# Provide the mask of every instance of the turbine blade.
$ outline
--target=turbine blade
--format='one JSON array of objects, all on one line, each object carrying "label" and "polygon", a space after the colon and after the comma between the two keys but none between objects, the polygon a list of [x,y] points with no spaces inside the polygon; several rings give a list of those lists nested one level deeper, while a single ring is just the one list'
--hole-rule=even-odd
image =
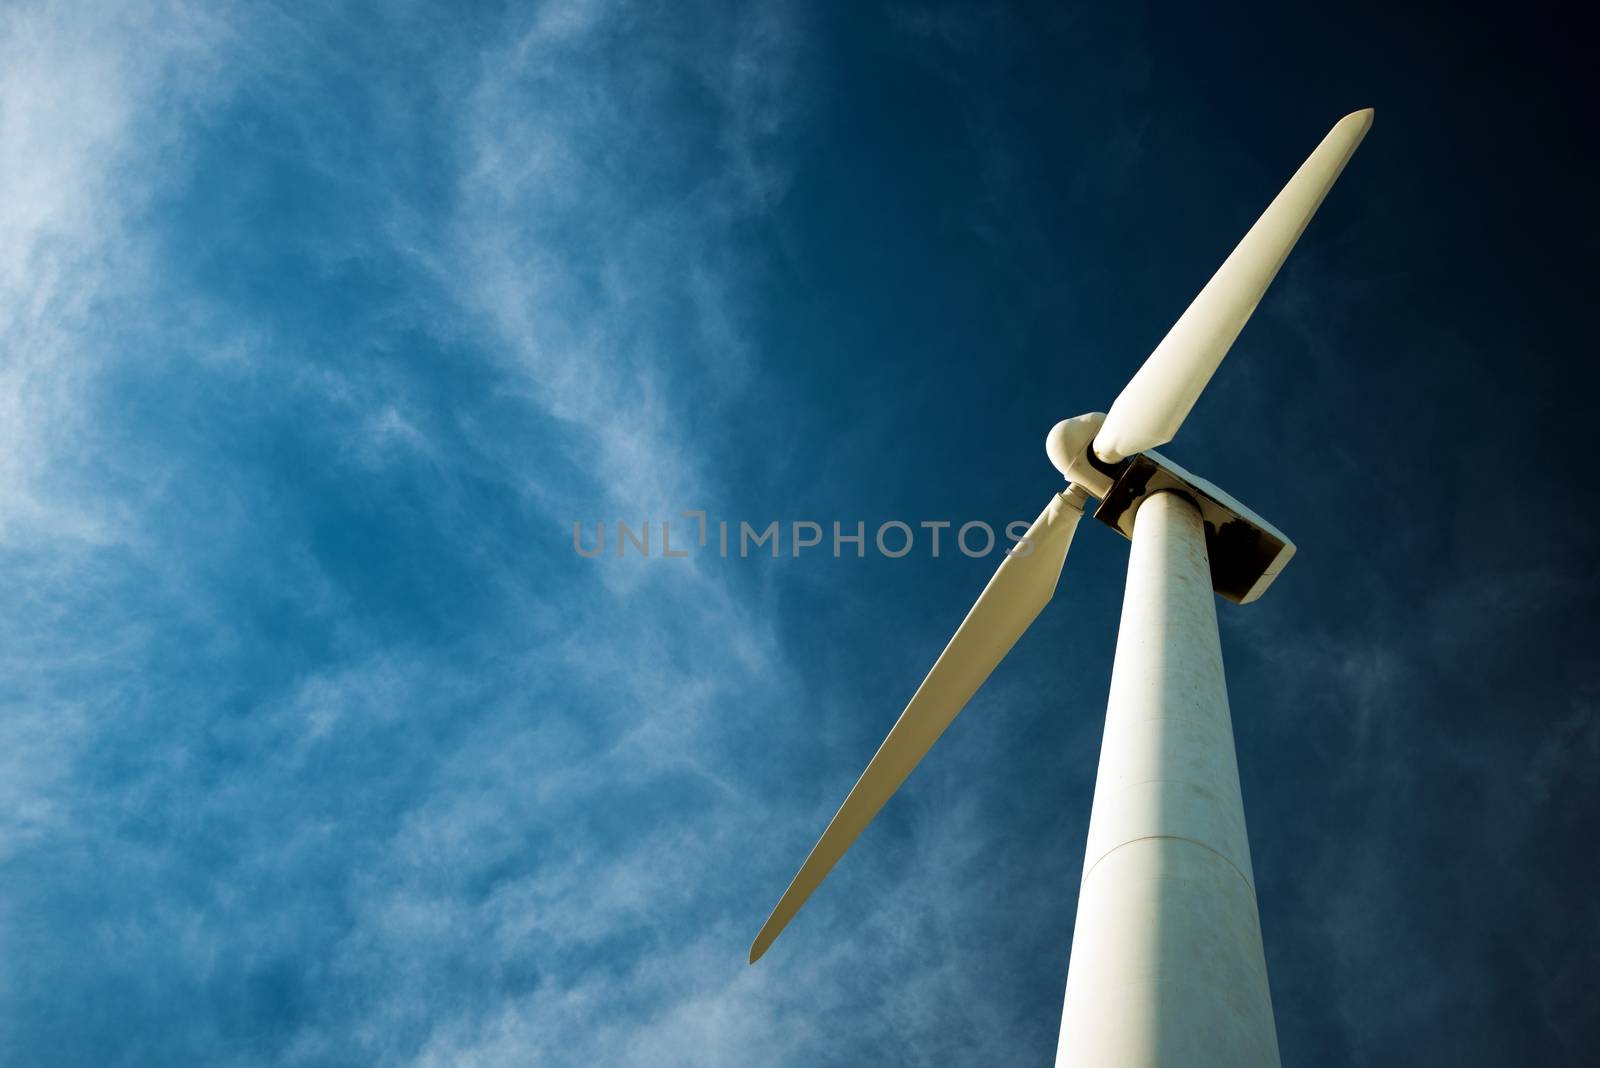
[{"label": "turbine blade", "polygon": [[750,964],[760,958],[878,811],[899,787],[1054,595],[1070,542],[1082,514],[1083,492],[1073,489],[1054,498],[1026,533],[1027,552],[1007,555],[874,756],[764,924],[750,949]]},{"label": "turbine blade", "polygon": [[1284,261],[1373,122],[1373,109],[1364,109],[1339,121],[1276,197],[1115,400],[1094,441],[1095,454],[1108,463],[1170,442],[1268,288]]}]

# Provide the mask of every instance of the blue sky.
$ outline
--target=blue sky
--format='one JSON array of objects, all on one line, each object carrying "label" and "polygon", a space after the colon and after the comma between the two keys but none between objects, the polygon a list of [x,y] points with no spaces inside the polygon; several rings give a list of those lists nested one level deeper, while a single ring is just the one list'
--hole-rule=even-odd
[{"label": "blue sky", "polygon": [[759,924],[995,565],[963,557],[579,559],[570,524],[673,519],[685,508],[750,520],[1031,519],[1060,482],[1042,452],[1052,422],[1105,406],[1299,161],[1340,114],[1375,105],[1376,125],[1169,454],[1237,495],[1295,538],[1300,555],[1259,605],[1219,607],[1280,1041],[1286,1064],[1581,1063],[1600,1035],[1590,996],[1600,939],[1593,842],[1600,751],[1595,512],[1580,450],[1592,422],[1593,140],[1575,39],[1558,15],[1432,20],[1381,14],[902,4],[36,4],[0,9],[0,991],[0,1062],[20,1064],[981,1064],[1046,1062],[1054,1049],[1127,544],[1093,523],[1079,531],[1060,596],[758,967],[744,961]]}]

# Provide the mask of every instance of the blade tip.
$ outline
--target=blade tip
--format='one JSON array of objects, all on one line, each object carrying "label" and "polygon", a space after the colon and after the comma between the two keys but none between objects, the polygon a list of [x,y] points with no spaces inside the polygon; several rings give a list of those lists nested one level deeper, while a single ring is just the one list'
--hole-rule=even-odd
[{"label": "blade tip", "polygon": [[752,965],[762,958],[781,934],[785,923],[774,924],[775,916],[769,916],[768,920],[763,925],[750,946],[748,963]]},{"label": "blade tip", "polygon": [[1375,116],[1375,108],[1369,107],[1350,113],[1341,120],[1341,124],[1359,125],[1364,132],[1371,127]]}]

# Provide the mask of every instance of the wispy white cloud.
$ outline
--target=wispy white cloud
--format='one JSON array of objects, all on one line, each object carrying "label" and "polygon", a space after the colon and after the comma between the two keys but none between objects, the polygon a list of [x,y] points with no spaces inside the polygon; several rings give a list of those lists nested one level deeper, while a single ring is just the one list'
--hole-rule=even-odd
[{"label": "wispy white cloud", "polygon": [[94,370],[119,355],[113,330],[100,320],[107,307],[139,300],[149,264],[137,220],[174,174],[181,145],[176,131],[193,108],[203,107],[218,90],[212,53],[226,30],[206,9],[175,5],[121,5],[93,20],[72,18],[57,4],[11,4],[0,16],[0,327],[7,339],[0,365],[0,539],[71,538],[95,542],[119,537],[113,502],[73,491],[73,473],[97,462],[92,428],[83,427],[84,395],[95,388]]},{"label": "wispy white cloud", "polygon": [[[274,10],[141,7],[98,27],[51,6],[13,9],[5,58],[3,311],[8,334],[3,491],[11,598],[4,619],[4,857],[19,884],[0,921],[7,957],[32,960],[37,985],[0,987],[6,1016],[34,1021],[4,1041],[22,1058],[57,1027],[26,990],[115,991],[143,1018],[185,1021],[129,1037],[125,1019],[77,1033],[86,1057],[115,1034],[138,1060],[225,1063],[778,1063],[822,1058],[849,1013],[854,1045],[936,1064],[1004,1026],[968,1018],[927,1030],[929,1005],[967,1004],[976,978],[940,961],[986,907],[980,885],[996,859],[972,850],[958,810],[929,825],[904,805],[912,830],[899,847],[852,859],[854,887],[900,886],[894,906],[862,912],[846,893],[813,904],[806,923],[834,936],[817,955],[751,970],[744,954],[760,918],[838,799],[834,780],[776,808],[760,785],[776,748],[808,731],[822,701],[778,643],[776,593],[705,569],[568,558],[565,525],[598,512],[661,515],[725,500],[718,454],[696,430],[763,396],[757,320],[763,255],[746,237],[789,188],[792,144],[815,91],[803,7],[776,2],[696,20],[670,6],[548,4],[402,71],[366,68],[338,10],[321,20]],[[250,301],[183,268],[240,236],[291,248],[314,274],[290,301],[316,295],[377,264],[391,286],[355,308],[361,331],[302,330],[312,311]],[[444,565],[482,585],[492,606],[463,635],[405,631],[365,604]],[[362,224],[271,232],[251,195],[276,183],[314,182]],[[319,506],[369,520],[350,495],[388,493],[383,535],[361,527],[353,565],[327,542]],[[37,942],[94,873],[109,873],[77,927],[96,950]],[[261,156],[199,170],[208,132],[240,122],[262,140]],[[361,586],[359,559],[419,529],[431,533],[427,554]],[[376,129],[305,106],[348,73]],[[245,247],[224,248],[222,281],[273,279]],[[155,413],[105,394],[111,381],[156,392]],[[420,369],[395,359],[412,335],[437,351]],[[424,190],[378,181],[387,165],[416,167]],[[512,531],[485,529],[484,500],[518,517]],[[456,360],[455,393],[435,394],[431,373]],[[419,99],[434,107],[425,137],[404,122]],[[392,16],[414,29],[429,17],[408,7]]]}]

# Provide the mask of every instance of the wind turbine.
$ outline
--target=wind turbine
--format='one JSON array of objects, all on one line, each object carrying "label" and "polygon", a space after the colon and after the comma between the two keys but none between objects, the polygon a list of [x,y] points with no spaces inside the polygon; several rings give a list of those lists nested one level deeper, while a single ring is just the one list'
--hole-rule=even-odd
[{"label": "wind turbine", "polygon": [[1212,592],[1242,605],[1258,599],[1295,552],[1287,537],[1227,494],[1151,450],[1172,439],[1374,119],[1370,108],[1339,120],[1276,197],[1104,414],[1089,413],[1054,425],[1046,439],[1047,456],[1070,483],[1049,504],[992,577],[768,918],[751,947],[750,963],[757,961],[1054,595],[1073,534],[1090,497],[1099,500],[1094,516],[1130,538],[1132,545],[1067,980],[1056,1065],[1277,1065],[1279,1060]]}]

